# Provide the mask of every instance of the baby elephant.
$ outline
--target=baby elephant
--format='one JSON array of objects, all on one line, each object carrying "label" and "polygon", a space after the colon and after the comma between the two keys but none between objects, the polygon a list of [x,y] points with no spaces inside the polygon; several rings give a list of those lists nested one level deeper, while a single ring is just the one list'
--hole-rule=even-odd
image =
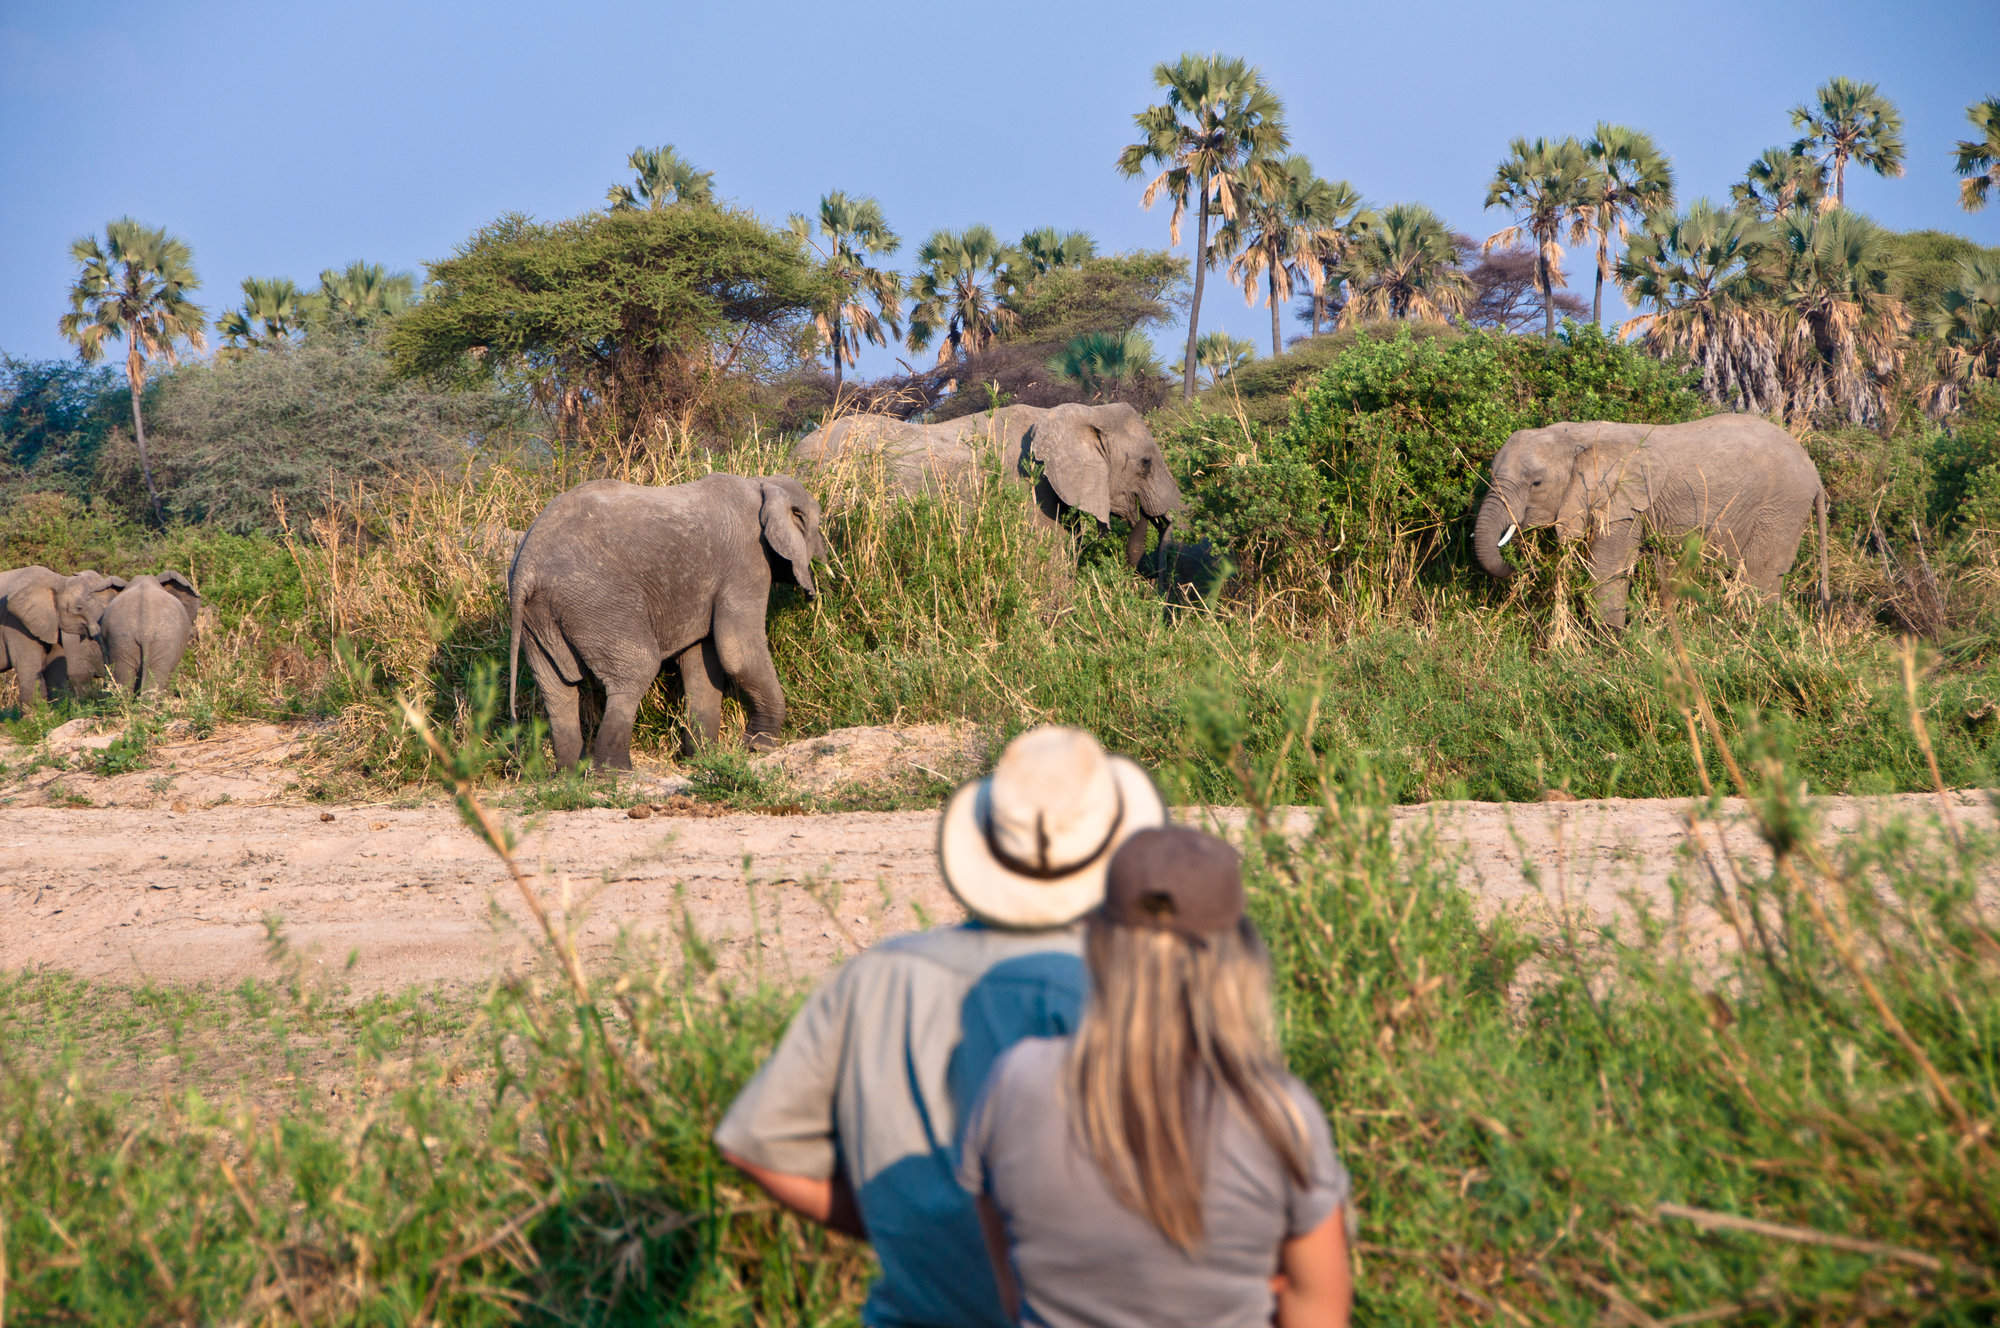
[{"label": "baby elephant", "polygon": [[164,689],[190,641],[202,603],[190,581],[177,571],[135,577],[103,611],[95,635],[117,686],[137,693],[156,693]]}]

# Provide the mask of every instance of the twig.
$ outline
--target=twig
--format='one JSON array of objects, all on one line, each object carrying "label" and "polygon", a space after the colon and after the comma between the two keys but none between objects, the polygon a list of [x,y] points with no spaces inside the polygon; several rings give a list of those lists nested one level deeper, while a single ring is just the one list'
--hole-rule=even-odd
[{"label": "twig", "polygon": [[1659,1320],[1640,1309],[1611,1285],[1587,1273],[1578,1272],[1577,1280],[1604,1299],[1612,1318],[1636,1328],[1663,1328]]},{"label": "twig", "polygon": [[1659,1202],[1654,1210],[1661,1217],[1685,1220],[1704,1230],[1733,1230],[1801,1244],[1806,1244],[1892,1259],[1931,1272],[1943,1271],[1943,1261],[1920,1251],[1861,1238],[1824,1232],[1815,1229],[1750,1218],[1668,1202]]},{"label": "twig", "polygon": [[457,1276],[458,1269],[467,1261],[494,1248],[519,1232],[525,1225],[553,1207],[557,1196],[552,1192],[516,1215],[482,1240],[455,1253],[439,1259],[433,1267],[438,1274],[414,1323],[419,1327],[430,1322],[443,1288]]},{"label": "twig", "polygon": [[1963,845],[1953,809],[1918,700],[1915,667],[1915,646],[1913,638],[1906,636],[1902,644],[1901,663],[1913,734],[1926,758],[1934,789],[1937,795],[1944,822],[1955,847],[1962,849]]}]

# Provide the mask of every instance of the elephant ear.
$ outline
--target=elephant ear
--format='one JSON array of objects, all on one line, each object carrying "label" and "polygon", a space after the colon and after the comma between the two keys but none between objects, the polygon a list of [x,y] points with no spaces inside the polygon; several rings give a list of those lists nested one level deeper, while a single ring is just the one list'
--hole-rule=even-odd
[{"label": "elephant ear", "polygon": [[176,571],[163,571],[155,577],[162,587],[178,599],[188,614],[191,622],[201,609],[201,600],[197,590],[185,576]]},{"label": "elephant ear", "polygon": [[54,586],[44,584],[17,589],[6,597],[5,606],[10,616],[14,618],[28,634],[49,647],[57,644],[60,638],[60,619],[56,605]]},{"label": "elephant ear", "polygon": [[1641,515],[1649,505],[1650,498],[1636,444],[1625,442],[1599,442],[1580,446],[1572,463],[1569,481],[1561,499],[1555,521],[1557,532],[1567,539],[1586,538],[1602,527]]},{"label": "elephant ear", "polygon": [[1104,526],[1110,521],[1110,474],[1105,433],[1092,421],[1087,407],[1071,404],[1050,409],[1033,427],[1027,441],[1028,456],[1042,464],[1044,477],[1063,504],[1089,514]]},{"label": "elephant ear", "polygon": [[790,476],[772,476],[762,480],[759,485],[761,497],[760,516],[763,539],[772,552],[790,565],[794,582],[810,596],[816,593],[811,568],[814,541],[812,500],[800,483]]}]

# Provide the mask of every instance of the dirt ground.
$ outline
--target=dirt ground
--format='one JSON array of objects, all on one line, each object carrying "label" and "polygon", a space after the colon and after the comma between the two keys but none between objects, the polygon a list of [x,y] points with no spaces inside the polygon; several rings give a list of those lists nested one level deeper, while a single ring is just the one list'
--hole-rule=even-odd
[{"label": "dirt ground", "polygon": [[[423,983],[472,988],[533,959],[529,911],[496,860],[442,800],[415,806],[303,804],[291,790],[308,731],[252,725],[156,745],[143,770],[93,774],[93,756],[117,735],[89,734],[86,726],[53,734],[38,767],[20,747],[1,751],[0,838],[0,969],[49,968],[114,981],[222,983],[273,975],[265,920],[275,918],[310,970],[361,995]],[[793,816],[684,814],[611,808],[540,814],[526,824],[519,857],[547,904],[571,919],[587,962],[604,962],[622,935],[656,938],[674,956],[688,928],[714,951],[722,973],[804,980],[883,935],[962,916],[934,870],[934,812]],[[1440,803],[1394,811],[1404,842],[1427,833],[1483,907],[1549,918],[1566,900],[1593,921],[1620,917],[1633,891],[1667,909],[1669,876],[1679,870],[1706,881],[1698,852],[1719,867],[1722,844],[1752,872],[1766,864],[1738,805],[1691,837],[1685,800],[1610,800],[1512,804]],[[976,758],[978,743],[962,729],[853,731],[794,744],[771,763],[804,786],[851,776],[892,779],[911,771],[957,779]],[[1837,832],[1891,814],[1936,815],[1938,798],[1824,799],[1825,823]],[[652,772],[633,782],[633,801],[688,809],[673,776]],[[1993,827],[1994,801],[1983,793],[1950,795],[1960,824]],[[1696,917],[1688,939],[1705,950],[1720,943],[1713,917]],[[1233,828],[1241,813],[1185,808],[1183,818]]]}]

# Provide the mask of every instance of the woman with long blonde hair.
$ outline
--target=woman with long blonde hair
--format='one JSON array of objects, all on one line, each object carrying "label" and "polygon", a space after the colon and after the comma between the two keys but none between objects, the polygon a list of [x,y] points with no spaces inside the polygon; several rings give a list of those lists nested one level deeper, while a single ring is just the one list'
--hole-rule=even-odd
[{"label": "woman with long blonde hair", "polygon": [[1239,859],[1225,842],[1197,831],[1170,827],[1136,833],[1111,861],[1103,903],[1088,919],[1085,951],[1094,993],[1074,1035],[1019,1042],[995,1064],[961,1141],[960,1182],[977,1196],[1008,1316],[1034,1325],[1174,1325],[1333,1328],[1346,1325],[1350,1301],[1348,1175],[1334,1152],[1326,1119],[1308,1090],[1284,1068],[1273,1034],[1269,954],[1245,911]]}]

